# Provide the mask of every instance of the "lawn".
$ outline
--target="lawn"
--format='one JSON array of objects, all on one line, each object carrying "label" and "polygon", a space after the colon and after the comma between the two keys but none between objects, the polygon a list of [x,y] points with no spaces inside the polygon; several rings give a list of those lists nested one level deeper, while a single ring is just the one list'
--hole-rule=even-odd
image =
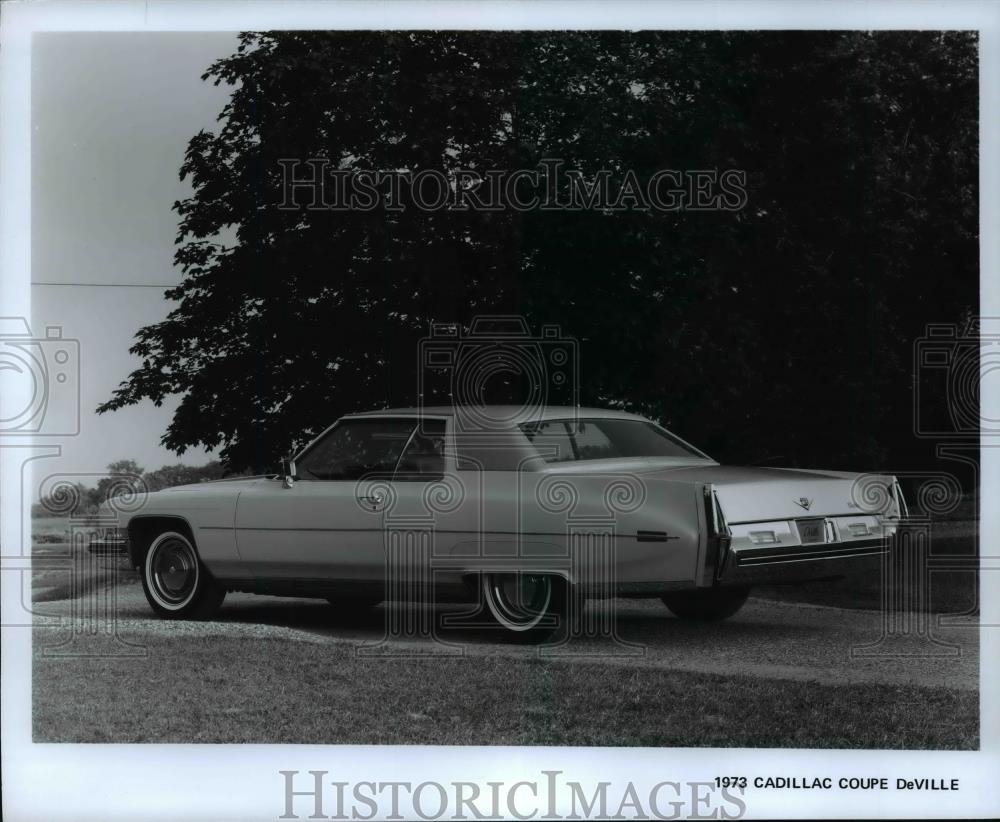
[{"label": "lawn", "polygon": [[190,637],[181,639],[148,637],[146,658],[94,659],[45,658],[37,651],[34,666],[34,741],[39,742],[145,742],[653,746],[966,749],[978,748],[978,694],[969,691],[880,685],[832,686],[806,682],[688,673],[645,667],[633,668],[565,661],[490,657],[377,659],[359,658],[350,645],[244,638]]}]

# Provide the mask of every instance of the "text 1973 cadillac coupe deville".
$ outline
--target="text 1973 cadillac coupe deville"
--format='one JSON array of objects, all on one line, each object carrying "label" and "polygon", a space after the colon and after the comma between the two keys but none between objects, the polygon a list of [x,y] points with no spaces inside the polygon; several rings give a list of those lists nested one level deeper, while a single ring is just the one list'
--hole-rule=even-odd
[{"label": "text 1973 cadillac coupe deville", "polygon": [[647,419],[621,411],[568,407],[526,411],[491,405],[484,414],[467,415],[461,407],[385,410],[344,416],[271,476],[233,479],[171,488],[150,494],[140,509],[119,515],[119,525],[90,546],[96,552],[124,552],[139,571],[149,605],[165,618],[205,617],[221,604],[227,591],[327,598],[337,606],[360,608],[417,594],[465,593],[502,627],[528,635],[559,622],[571,596],[657,596],[679,618],[721,619],[738,611],[753,584],[825,578],[842,574],[862,557],[883,553],[907,509],[895,477],[812,470],[726,467]]}]

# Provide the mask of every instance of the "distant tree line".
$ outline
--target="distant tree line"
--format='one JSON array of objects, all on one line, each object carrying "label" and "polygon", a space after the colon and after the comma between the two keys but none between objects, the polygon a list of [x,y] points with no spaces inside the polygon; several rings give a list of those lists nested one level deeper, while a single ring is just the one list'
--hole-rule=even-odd
[{"label": "distant tree line", "polygon": [[107,467],[108,475],[98,481],[96,486],[87,486],[82,483],[59,484],[52,493],[44,496],[32,506],[32,517],[61,516],[83,516],[94,513],[110,497],[132,492],[151,492],[173,486],[196,483],[223,478],[226,474],[220,461],[212,461],[202,466],[168,465],[148,472],[132,459],[125,459],[110,463]]}]

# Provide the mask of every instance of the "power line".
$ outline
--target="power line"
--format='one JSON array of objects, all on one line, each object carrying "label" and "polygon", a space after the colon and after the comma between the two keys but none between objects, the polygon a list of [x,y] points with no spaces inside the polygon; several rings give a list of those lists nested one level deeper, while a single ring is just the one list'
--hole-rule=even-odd
[{"label": "power line", "polygon": [[166,284],[144,283],[102,283],[70,282],[31,281],[31,285],[48,286],[77,287],[122,287],[145,288],[172,288],[181,284],[179,283]]}]

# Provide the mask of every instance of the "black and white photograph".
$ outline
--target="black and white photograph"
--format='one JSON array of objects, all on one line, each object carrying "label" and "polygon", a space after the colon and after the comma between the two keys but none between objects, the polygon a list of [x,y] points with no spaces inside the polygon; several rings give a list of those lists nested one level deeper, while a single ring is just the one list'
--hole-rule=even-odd
[{"label": "black and white photograph", "polygon": [[991,818],[1000,812],[997,500],[1000,421],[1000,118],[1000,6],[995,4],[677,3],[22,3],[0,7],[0,502],[2,506],[4,817],[30,819],[384,819]]}]

